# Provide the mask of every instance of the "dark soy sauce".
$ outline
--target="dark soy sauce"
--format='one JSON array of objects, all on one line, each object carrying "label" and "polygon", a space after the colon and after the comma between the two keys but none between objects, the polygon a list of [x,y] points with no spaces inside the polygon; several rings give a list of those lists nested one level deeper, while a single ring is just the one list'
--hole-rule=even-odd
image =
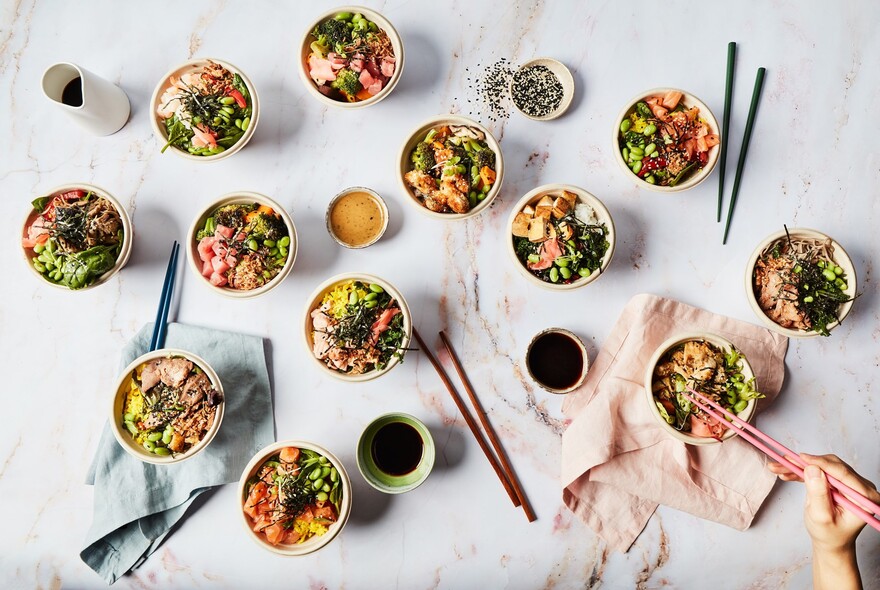
[{"label": "dark soy sauce", "polygon": [[62,103],[69,106],[76,107],[82,106],[83,102],[81,78],[77,77],[67,83],[62,92]]},{"label": "dark soy sauce", "polygon": [[527,363],[533,375],[537,380],[548,388],[562,390],[575,386],[582,375],[584,364],[583,352],[577,342],[567,335],[556,332],[549,332],[536,339],[528,354]]},{"label": "dark soy sauce", "polygon": [[423,441],[417,430],[408,424],[401,422],[392,422],[381,427],[373,439],[371,451],[373,460],[381,471],[393,476],[400,476],[405,475],[413,471],[421,461],[423,449]]}]

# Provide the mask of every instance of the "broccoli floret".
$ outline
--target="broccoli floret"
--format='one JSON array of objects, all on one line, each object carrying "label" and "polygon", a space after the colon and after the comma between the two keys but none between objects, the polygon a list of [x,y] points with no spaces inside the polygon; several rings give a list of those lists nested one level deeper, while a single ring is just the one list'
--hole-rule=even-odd
[{"label": "broccoli floret", "polygon": [[629,131],[624,134],[624,141],[633,144],[634,146],[643,147],[645,146],[645,136],[641,133],[633,131]]},{"label": "broccoli floret", "polygon": [[220,207],[214,215],[215,224],[233,228],[245,226],[246,220],[246,212],[241,205],[233,204]]},{"label": "broccoli floret", "polygon": [[260,212],[250,223],[248,230],[248,234],[265,239],[276,240],[288,235],[287,228],[283,220],[280,216],[263,212]]},{"label": "broccoli floret", "polygon": [[340,91],[350,103],[355,100],[355,96],[362,87],[359,81],[358,74],[347,68],[343,68],[337,72],[337,78],[331,83],[331,87]]},{"label": "broccoli floret", "polygon": [[335,19],[331,18],[319,24],[314,30],[312,34],[322,45],[328,45],[333,47],[346,45],[350,40],[350,31],[345,21]]},{"label": "broccoli floret", "polygon": [[428,143],[420,142],[416,147],[412,154],[411,159],[415,167],[415,169],[426,172],[433,168],[436,162],[433,150]]},{"label": "broccoli floret", "polygon": [[495,169],[495,165],[496,155],[491,149],[485,148],[473,154],[473,156],[475,165],[480,169],[487,167],[493,170]]}]

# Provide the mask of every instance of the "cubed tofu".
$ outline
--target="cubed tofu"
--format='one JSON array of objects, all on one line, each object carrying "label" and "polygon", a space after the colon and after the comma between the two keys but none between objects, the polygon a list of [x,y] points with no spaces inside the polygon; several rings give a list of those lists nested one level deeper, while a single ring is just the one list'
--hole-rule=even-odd
[{"label": "cubed tofu", "polygon": [[516,215],[512,224],[512,235],[519,237],[529,237],[529,226],[533,216],[528,215],[523,212],[521,212]]},{"label": "cubed tofu", "polygon": [[548,223],[545,217],[536,217],[531,220],[529,227],[528,235],[529,241],[535,243],[547,240],[547,228]]},{"label": "cubed tofu", "polygon": [[557,236],[557,231],[555,227],[552,223],[547,223],[546,228],[546,234],[547,238],[551,240],[556,238]]},{"label": "cubed tofu", "polygon": [[535,216],[545,218],[543,219],[548,220],[552,214],[553,206],[553,199],[550,195],[546,195],[540,199],[535,208]]},{"label": "cubed tofu", "polygon": [[572,238],[574,231],[570,224],[563,222],[559,224],[559,236],[564,242]]},{"label": "cubed tofu", "polygon": [[552,213],[555,218],[559,219],[571,212],[572,208],[568,201],[562,197],[557,197],[553,204]]},{"label": "cubed tofu", "polygon": [[571,209],[574,209],[577,201],[577,194],[567,191],[563,191],[562,196],[569,204]]},{"label": "cubed tofu", "polygon": [[523,209],[522,212],[531,217],[535,215],[535,208],[530,205],[526,205]]}]

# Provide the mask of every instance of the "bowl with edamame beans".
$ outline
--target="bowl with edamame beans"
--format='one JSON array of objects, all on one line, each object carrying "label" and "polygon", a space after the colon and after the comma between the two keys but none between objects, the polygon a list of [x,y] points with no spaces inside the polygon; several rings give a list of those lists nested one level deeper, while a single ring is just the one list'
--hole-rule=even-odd
[{"label": "bowl with edamame beans", "polygon": [[241,70],[227,62],[212,58],[201,58],[188,61],[171,69],[156,86],[151,99],[151,125],[164,153],[169,149],[179,156],[189,160],[205,162],[227,158],[243,148],[254,134],[259,118],[259,100],[255,87]]},{"label": "bowl with edamame beans", "polygon": [[24,258],[32,272],[52,286],[68,290],[87,290],[106,282],[124,267],[130,256],[133,240],[133,227],[129,216],[122,205],[106,190],[90,184],[78,183],[59,186],[33,200],[24,221],[21,240]]},{"label": "bowl with edamame beans", "polygon": [[721,140],[716,119],[706,104],[694,95],[676,88],[655,88],[641,93],[631,100],[614,121],[613,138],[615,158],[627,175],[641,187],[658,192],[678,192],[695,187],[709,176],[718,160]]},{"label": "bowl with edamame beans", "polygon": [[204,284],[217,293],[233,298],[244,299],[263,295],[278,286],[290,272],[294,264],[298,248],[297,232],[292,219],[278,203],[265,195],[256,192],[238,191],[225,195],[204,209],[195,219],[189,229],[187,255],[191,268],[204,279]]},{"label": "bowl with edamame beans", "polygon": [[644,384],[646,399],[651,411],[664,431],[677,440],[694,445],[712,445],[735,436],[735,431],[716,421],[694,405],[680,393],[689,387],[711,399],[744,421],[750,421],[756,410],[756,400],[764,395],[758,391],[754,371],[746,358],[732,342],[718,335],[705,332],[693,332],[676,335],[663,342],[655,351],[646,365]]},{"label": "bowl with edamame beans", "polygon": [[125,451],[144,462],[158,464],[178,463],[191,458],[205,449],[213,439],[220,427],[225,409],[225,399],[221,383],[216,373],[204,359],[188,351],[166,348],[146,353],[129,364],[118,379],[111,406],[110,423],[113,434]]}]

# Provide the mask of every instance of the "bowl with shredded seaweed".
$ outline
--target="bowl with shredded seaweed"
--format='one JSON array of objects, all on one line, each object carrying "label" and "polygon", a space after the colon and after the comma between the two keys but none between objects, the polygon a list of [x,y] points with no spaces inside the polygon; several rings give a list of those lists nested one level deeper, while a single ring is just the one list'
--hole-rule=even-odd
[{"label": "bowl with shredded seaweed", "polygon": [[789,337],[828,336],[848,315],[857,296],[857,281],[855,268],[851,258],[839,243],[820,231],[806,228],[785,228],[764,239],[753,252],[746,266],[745,284],[748,301],[756,315],[771,329]]},{"label": "bowl with shredded seaweed", "polygon": [[25,260],[33,273],[52,286],[68,290],[87,290],[106,282],[124,267],[130,256],[133,240],[133,230],[130,218],[122,205],[107,191],[94,185],[80,183],[59,186],[31,201],[23,226],[21,241]]},{"label": "bowl with shredded seaweed", "polygon": [[322,283],[309,298],[304,314],[303,327],[304,340],[310,356],[322,371],[343,381],[360,382],[377,378],[402,362],[412,335],[412,322],[409,309],[401,293],[387,281],[372,275],[356,273],[348,273],[335,276]]}]

